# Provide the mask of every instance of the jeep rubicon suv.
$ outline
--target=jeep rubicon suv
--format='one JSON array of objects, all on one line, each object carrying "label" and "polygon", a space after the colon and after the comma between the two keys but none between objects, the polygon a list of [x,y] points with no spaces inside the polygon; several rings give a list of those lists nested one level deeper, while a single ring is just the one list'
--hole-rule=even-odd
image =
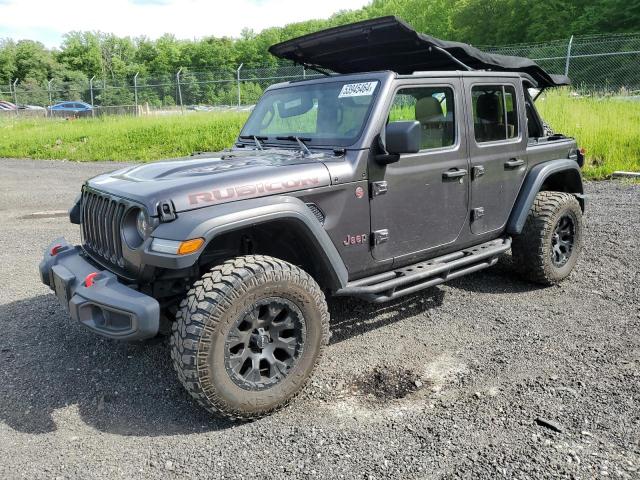
[{"label": "jeep rubicon suv", "polygon": [[569,84],[566,77],[550,75],[528,59],[487,54],[462,43],[446,42],[418,33],[394,17],[384,17],[314,33],[270,47],[270,52],[322,73],[310,79],[277,84],[267,89],[248,119],[235,144],[229,150],[125,168],[87,180],[70,214],[70,221],[81,226],[82,245],[73,246],[61,239],[50,244],[40,265],[41,280],[53,289],[74,320],[99,334],[113,339],[142,340],[170,330],[171,358],[183,387],[208,410],[235,419],[256,418],[283,406],[299,392],[312,373],[329,338],[329,318],[325,296],[353,296],[374,302],[388,301],[495,264],[503,253],[511,250],[515,264],[528,279],[550,285],[568,277],[576,262],[582,243],[582,216],[585,204],[580,168],[584,159],[574,140],[547,130],[528,91]]}]

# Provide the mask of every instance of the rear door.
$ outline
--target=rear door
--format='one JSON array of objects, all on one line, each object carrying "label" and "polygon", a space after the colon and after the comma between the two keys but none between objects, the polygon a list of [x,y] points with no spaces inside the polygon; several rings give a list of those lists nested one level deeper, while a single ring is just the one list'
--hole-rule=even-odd
[{"label": "rear door", "polygon": [[527,169],[526,146],[526,126],[524,101],[519,79],[514,78],[499,77],[491,79],[465,78],[464,83],[471,106],[469,110],[471,131],[469,137],[469,142],[471,165],[471,231],[475,234],[483,234],[504,228],[521,186]]},{"label": "rear door", "polygon": [[373,161],[370,166],[371,196],[371,221],[374,234],[373,256],[380,261],[414,254],[454,242],[458,237],[468,218],[468,156],[462,96],[462,81],[458,78],[424,80],[419,83],[401,83],[397,86],[389,112],[389,121],[418,120],[422,127],[422,148],[418,153],[401,155],[398,162],[383,167]]}]

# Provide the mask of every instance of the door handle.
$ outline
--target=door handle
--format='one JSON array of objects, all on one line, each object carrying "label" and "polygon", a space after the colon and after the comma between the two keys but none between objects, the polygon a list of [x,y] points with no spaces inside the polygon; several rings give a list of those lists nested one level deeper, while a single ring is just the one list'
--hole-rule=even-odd
[{"label": "door handle", "polygon": [[466,169],[461,169],[457,168],[455,169],[451,169],[442,173],[443,180],[444,179],[454,179],[463,177],[467,175],[467,173],[468,173]]},{"label": "door handle", "polygon": [[504,165],[506,169],[513,169],[518,167],[524,165],[524,160],[520,159],[513,158],[509,160],[504,164]]}]

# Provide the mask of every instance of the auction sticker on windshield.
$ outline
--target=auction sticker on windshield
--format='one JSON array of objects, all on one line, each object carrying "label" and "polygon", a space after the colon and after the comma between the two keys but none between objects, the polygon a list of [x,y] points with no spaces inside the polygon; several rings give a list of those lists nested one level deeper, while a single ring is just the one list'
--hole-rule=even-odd
[{"label": "auction sticker on windshield", "polygon": [[368,96],[372,95],[375,88],[377,82],[366,82],[362,83],[345,84],[342,88],[338,97],[339,98],[361,96]]}]

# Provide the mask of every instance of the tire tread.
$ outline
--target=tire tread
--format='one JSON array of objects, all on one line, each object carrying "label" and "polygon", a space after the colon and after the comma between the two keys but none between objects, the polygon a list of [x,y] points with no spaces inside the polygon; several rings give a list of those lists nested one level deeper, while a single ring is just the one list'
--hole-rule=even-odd
[{"label": "tire tread", "polygon": [[211,413],[233,420],[249,420],[269,414],[285,406],[299,394],[306,381],[301,383],[300,388],[290,397],[267,411],[251,414],[232,409],[216,392],[210,381],[205,360],[206,354],[204,338],[210,338],[214,333],[222,312],[243,295],[251,282],[258,278],[276,280],[287,280],[303,285],[313,298],[322,318],[322,338],[316,362],[305,380],[312,376],[322,356],[324,348],[329,338],[329,315],[324,295],[320,287],[310,275],[301,269],[277,258],[260,255],[248,255],[233,258],[213,268],[194,283],[181,303],[172,326],[170,345],[172,362],[179,380],[192,397],[203,407]]},{"label": "tire tread", "polygon": [[[553,271],[553,267],[547,258],[547,250],[548,246],[546,240],[550,230],[555,226],[554,218],[563,207],[567,206],[581,213],[581,209],[577,200],[572,194],[554,191],[542,191],[537,194],[528,216],[522,232],[513,238],[512,249],[513,259],[515,264],[522,275],[533,282],[545,285],[551,285],[559,282]],[[577,241],[575,247],[579,254],[582,232],[576,233]]]}]

